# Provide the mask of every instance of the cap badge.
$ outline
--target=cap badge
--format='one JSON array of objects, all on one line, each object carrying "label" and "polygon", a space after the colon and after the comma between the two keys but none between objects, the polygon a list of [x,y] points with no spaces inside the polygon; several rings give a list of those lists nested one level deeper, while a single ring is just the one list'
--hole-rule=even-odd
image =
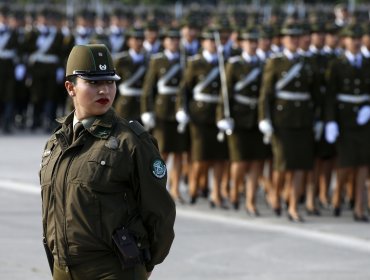
[{"label": "cap badge", "polygon": [[106,64],[102,65],[101,63],[99,66],[100,70],[104,71],[104,70],[108,69],[107,68]]},{"label": "cap badge", "polygon": [[102,57],[103,55],[103,53],[102,52],[98,52],[98,56]]}]

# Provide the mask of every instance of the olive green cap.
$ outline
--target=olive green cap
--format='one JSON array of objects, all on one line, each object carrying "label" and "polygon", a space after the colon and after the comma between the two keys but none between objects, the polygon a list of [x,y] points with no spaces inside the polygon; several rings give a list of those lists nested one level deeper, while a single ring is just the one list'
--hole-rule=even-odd
[{"label": "olive green cap", "polygon": [[287,23],[282,26],[280,33],[283,36],[300,36],[304,33],[302,27],[297,23]]},{"label": "olive green cap", "polygon": [[361,25],[357,24],[350,24],[342,29],[340,33],[341,36],[344,37],[359,38],[363,36],[364,32],[364,31]]},{"label": "olive green cap", "polygon": [[133,38],[144,39],[145,37],[145,33],[144,28],[139,27],[136,27],[129,29],[126,34],[127,39],[128,38],[132,37]]},{"label": "olive green cap", "polygon": [[201,38],[204,39],[208,39],[213,40],[215,39],[214,34],[215,32],[219,32],[219,29],[212,27],[207,27],[202,31],[201,36]]},{"label": "olive green cap", "polygon": [[121,79],[116,73],[113,63],[111,55],[108,49],[105,45],[101,44],[91,44],[89,45],[77,45],[73,47],[68,58],[66,68],[66,77],[73,76],[77,76],[83,79],[88,80],[110,80],[117,81]]},{"label": "olive green cap", "polygon": [[274,28],[270,25],[262,25],[260,28],[260,38],[273,38],[274,34]]},{"label": "olive green cap", "polygon": [[174,38],[181,38],[181,34],[179,29],[174,27],[170,27],[172,28],[169,28],[163,31],[162,36],[162,38],[167,38],[165,37]]},{"label": "olive green cap", "polygon": [[246,28],[241,30],[239,33],[239,40],[258,40],[260,37],[260,31],[257,26],[250,26]]}]

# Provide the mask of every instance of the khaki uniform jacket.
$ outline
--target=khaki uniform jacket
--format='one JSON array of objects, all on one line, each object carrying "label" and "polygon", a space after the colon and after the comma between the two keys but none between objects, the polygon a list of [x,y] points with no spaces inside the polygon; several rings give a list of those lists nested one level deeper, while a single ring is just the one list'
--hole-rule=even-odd
[{"label": "khaki uniform jacket", "polygon": [[356,122],[358,111],[361,106],[370,104],[369,100],[357,103],[338,101],[339,94],[344,94],[355,98],[365,94],[369,95],[370,91],[370,79],[369,75],[370,71],[370,60],[363,58],[361,68],[357,68],[351,65],[347,58],[343,54],[337,58],[333,60],[329,66],[327,73],[327,78],[328,90],[326,106],[326,121],[337,121],[340,127],[354,127],[358,126],[357,121]]},{"label": "khaki uniform jacket", "polygon": [[160,120],[175,121],[176,105],[176,95],[178,91],[182,73],[182,68],[178,59],[170,61],[163,52],[152,56],[147,74],[146,74],[141,101],[141,113],[148,112],[154,112],[156,118]]},{"label": "khaki uniform jacket", "polygon": [[[65,57],[64,41],[64,37],[62,33],[59,29],[55,29],[55,34],[49,47],[43,54],[52,56],[56,56],[58,60],[57,62],[45,62],[37,59],[36,53],[40,50],[37,45],[37,41],[40,35],[40,33],[36,30],[30,31],[30,33],[26,34],[26,47],[29,54],[29,66],[32,76],[38,77],[39,72],[42,76],[43,72],[49,72],[52,66],[54,67],[61,66]],[[55,75],[55,71],[53,74]]]},{"label": "khaki uniform jacket", "polygon": [[[189,59],[184,76],[180,84],[180,89],[178,95],[178,102],[177,109],[185,108],[189,113],[191,121],[198,124],[216,124],[216,111],[217,105],[220,101],[219,94],[221,85],[220,82],[220,77],[218,64],[209,63],[202,55],[196,55]],[[199,92],[202,96],[211,98],[215,101],[210,102],[208,101],[199,101],[196,97]]]},{"label": "khaki uniform jacket", "polygon": [[[118,115],[129,120],[133,119],[140,120],[140,102],[144,80],[147,69],[147,60],[145,59],[140,63],[134,63],[131,57],[128,52],[124,52],[121,56],[117,57],[114,62],[117,73],[121,78],[118,87],[118,92],[119,94],[116,99],[115,106]],[[126,84],[127,86],[122,87]]]},{"label": "khaki uniform jacket", "polygon": [[[304,128],[312,127],[317,109],[316,105],[317,103],[318,85],[315,66],[311,59],[306,57],[299,57],[297,61],[290,61],[286,56],[280,55],[276,55],[267,61],[264,70],[261,91],[259,101],[259,120],[266,119],[270,119],[274,127],[295,128]],[[284,85],[282,89],[276,90],[277,83],[283,79],[288,75],[290,69],[298,63],[303,63],[302,67],[290,81]],[[279,91],[285,91],[292,95],[302,93],[311,95],[309,100],[289,100],[277,97]]]},{"label": "khaki uniform jacket", "polygon": [[229,99],[231,117],[234,119],[236,128],[250,128],[257,127],[258,115],[258,100],[263,68],[262,63],[258,62],[254,64],[246,62],[244,58],[240,56],[230,59],[228,64],[226,66],[226,76]]},{"label": "khaki uniform jacket", "polygon": [[111,110],[90,123],[90,128],[84,131],[76,141],[71,144],[73,112],[65,118],[59,120],[60,126],[48,141],[43,154],[40,173],[40,181],[42,193],[42,217],[44,233],[49,247],[58,265],[72,265],[86,262],[115,253],[111,237],[115,229],[125,226],[136,236],[138,248],[150,248],[151,260],[146,266],[149,272],[155,265],[163,261],[170,249],[174,236],[175,205],[166,189],[166,168],[155,169],[155,162],[163,163],[153,139],[137,122],[127,123]]}]

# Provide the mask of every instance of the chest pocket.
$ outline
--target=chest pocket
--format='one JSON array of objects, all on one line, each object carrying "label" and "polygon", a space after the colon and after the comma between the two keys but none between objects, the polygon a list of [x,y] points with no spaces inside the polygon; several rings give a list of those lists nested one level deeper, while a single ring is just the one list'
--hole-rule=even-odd
[{"label": "chest pocket", "polygon": [[39,176],[41,185],[46,185],[50,184],[53,176],[54,169],[57,159],[58,159],[61,152],[59,148],[58,150],[55,142],[51,142],[49,143],[48,143],[43,153],[41,162],[40,167]]},{"label": "chest pocket", "polygon": [[129,181],[129,166],[130,168],[129,160],[124,161],[125,155],[117,150],[112,150],[105,147],[94,149],[93,148],[88,156],[86,164],[81,166],[79,176],[84,181],[95,191],[104,193],[109,193],[122,192],[122,188]]}]

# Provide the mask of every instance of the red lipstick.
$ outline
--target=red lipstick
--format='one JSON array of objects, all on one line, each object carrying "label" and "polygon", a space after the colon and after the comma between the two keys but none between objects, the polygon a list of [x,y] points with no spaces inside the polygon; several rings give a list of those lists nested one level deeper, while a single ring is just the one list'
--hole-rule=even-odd
[{"label": "red lipstick", "polygon": [[96,102],[100,104],[105,105],[109,103],[109,99],[105,98],[101,98],[96,101]]}]

